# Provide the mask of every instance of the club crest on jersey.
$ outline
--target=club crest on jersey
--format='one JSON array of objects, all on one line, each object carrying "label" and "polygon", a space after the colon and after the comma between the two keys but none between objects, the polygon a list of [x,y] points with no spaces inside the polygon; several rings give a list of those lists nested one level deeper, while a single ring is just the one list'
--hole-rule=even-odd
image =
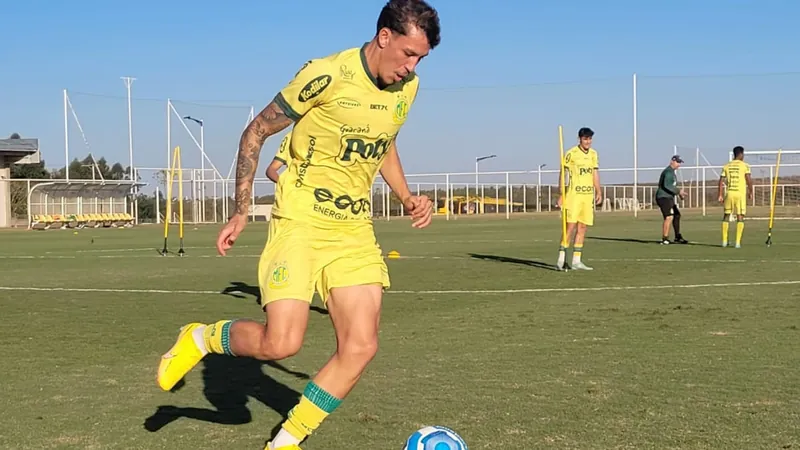
[{"label": "club crest on jersey", "polygon": [[287,266],[285,262],[281,262],[274,265],[269,281],[269,286],[272,288],[279,288],[284,286],[288,282],[289,278],[289,271]]},{"label": "club crest on jersey", "polygon": [[394,138],[395,137],[382,132],[378,137],[369,137],[364,135],[350,134],[343,135],[341,139],[341,148],[338,160],[341,165],[348,167],[360,162],[365,163],[378,164],[387,153]]},{"label": "club crest on jersey", "polygon": [[300,91],[298,95],[298,101],[305,102],[318,96],[329,86],[332,79],[331,75],[320,75],[307,83]]},{"label": "club crest on jersey", "polygon": [[393,120],[395,124],[403,124],[407,117],[409,109],[409,103],[406,97],[402,96],[398,96],[396,103],[393,110]]}]

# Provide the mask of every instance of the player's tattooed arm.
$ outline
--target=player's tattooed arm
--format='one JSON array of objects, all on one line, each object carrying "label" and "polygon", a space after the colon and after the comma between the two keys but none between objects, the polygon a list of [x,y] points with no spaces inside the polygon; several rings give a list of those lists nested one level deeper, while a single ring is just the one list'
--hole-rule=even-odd
[{"label": "player's tattooed arm", "polygon": [[252,193],[252,188],[261,150],[267,138],[279,132],[289,126],[293,122],[274,101],[268,105],[250,122],[241,136],[237,158],[235,194],[235,214],[244,216],[248,214]]}]

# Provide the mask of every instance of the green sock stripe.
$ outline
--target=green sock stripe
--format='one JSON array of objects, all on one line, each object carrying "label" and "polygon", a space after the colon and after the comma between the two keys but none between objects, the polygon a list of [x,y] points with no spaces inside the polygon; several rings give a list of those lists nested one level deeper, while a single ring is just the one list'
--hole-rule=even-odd
[{"label": "green sock stripe", "polygon": [[324,411],[329,414],[339,407],[342,402],[342,400],[335,397],[321,388],[313,382],[310,382],[306,387],[303,395],[311,401],[311,402]]},{"label": "green sock stripe", "polygon": [[559,246],[559,251],[566,251],[566,246],[565,248],[562,244],[562,246]]},{"label": "green sock stripe", "polygon": [[230,327],[233,321],[228,321],[222,325],[221,336],[221,343],[223,350],[224,354],[234,356],[231,350],[230,345]]},{"label": "green sock stripe", "polygon": [[574,247],[573,251],[576,253],[581,253],[582,251],[582,247]]}]

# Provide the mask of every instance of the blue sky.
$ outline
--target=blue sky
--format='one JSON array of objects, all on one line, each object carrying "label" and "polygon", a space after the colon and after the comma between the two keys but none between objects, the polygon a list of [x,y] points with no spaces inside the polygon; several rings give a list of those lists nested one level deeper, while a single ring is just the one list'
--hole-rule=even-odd
[{"label": "blue sky", "polygon": [[[646,2],[629,0],[550,2],[509,0],[494,8],[489,1],[431,0],[442,16],[442,44],[418,67],[423,87],[398,143],[408,173],[472,172],[476,155],[497,154],[497,158],[483,162],[480,171],[533,170],[540,164],[556,165],[558,156],[557,125],[564,125],[566,144],[571,145],[578,127],[593,127],[602,168],[633,166],[632,74],[639,73],[639,166],[663,167],[677,144],[693,164],[696,145],[713,164],[723,162],[732,145],[754,148],[800,147],[794,132],[798,124],[796,103],[800,92],[800,59],[795,57],[800,34],[795,22],[800,13],[800,3],[789,1],[699,1]],[[63,88],[67,90],[86,137],[85,143],[72,116],[69,121],[71,156],[83,157],[88,153],[128,162],[125,91],[121,76],[133,76],[134,165],[164,168],[167,160],[166,98],[172,98],[178,113],[205,119],[205,150],[223,176],[228,173],[250,106],[260,110],[306,61],[370,40],[383,0],[358,0],[356,8],[345,8],[341,2],[305,1],[237,1],[233,7],[206,1],[112,2],[93,0],[53,3],[33,1],[4,4],[2,60],[13,62],[0,71],[0,136],[16,132],[39,139],[48,167],[64,166]],[[199,152],[173,115],[171,145],[182,145],[185,167],[200,167]],[[278,137],[267,142],[261,161],[262,172],[278,145]],[[189,127],[199,139],[198,127],[188,122]]]}]

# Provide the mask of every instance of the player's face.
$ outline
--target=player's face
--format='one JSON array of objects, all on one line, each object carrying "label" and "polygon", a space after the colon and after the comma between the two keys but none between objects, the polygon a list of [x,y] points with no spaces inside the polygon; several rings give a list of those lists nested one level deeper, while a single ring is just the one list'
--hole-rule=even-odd
[{"label": "player's face", "polygon": [[588,150],[591,147],[592,143],[592,137],[581,137],[580,140],[580,145],[584,150]]},{"label": "player's face", "polygon": [[399,34],[385,28],[379,33],[379,39],[383,50],[378,74],[380,81],[388,85],[400,81],[416,68],[420,61],[429,53],[430,49],[427,38],[424,33],[411,24],[406,35]]}]

